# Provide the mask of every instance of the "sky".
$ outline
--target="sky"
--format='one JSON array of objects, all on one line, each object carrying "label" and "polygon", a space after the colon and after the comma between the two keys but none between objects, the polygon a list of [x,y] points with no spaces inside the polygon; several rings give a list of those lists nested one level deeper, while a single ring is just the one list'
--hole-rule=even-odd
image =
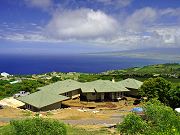
[{"label": "sky", "polygon": [[180,0],[0,0],[0,54],[58,54],[81,53],[91,52],[110,51],[118,51],[139,49],[152,48],[180,48]]}]

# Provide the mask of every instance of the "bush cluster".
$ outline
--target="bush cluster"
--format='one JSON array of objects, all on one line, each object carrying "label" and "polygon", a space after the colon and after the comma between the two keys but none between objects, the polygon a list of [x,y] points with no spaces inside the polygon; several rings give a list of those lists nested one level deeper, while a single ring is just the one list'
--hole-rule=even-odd
[{"label": "bush cluster", "polygon": [[147,129],[148,128],[148,124],[144,121],[143,121],[141,117],[133,113],[130,114],[125,117],[123,122],[121,122],[123,123],[117,126],[121,133],[128,135],[135,134],[133,133],[140,134],[144,133]]},{"label": "bush cluster", "polygon": [[12,129],[12,134],[15,135],[66,135],[67,133],[65,124],[58,122],[60,121],[49,119],[45,119],[36,117],[36,118],[21,120],[12,121],[11,120],[10,125]]},{"label": "bush cluster", "polygon": [[122,123],[118,125],[118,128],[121,134],[126,135],[141,135],[139,134],[148,135],[179,135],[180,133],[180,116],[175,113],[172,108],[169,107],[164,105],[158,101],[157,100],[153,100],[148,102],[147,102],[145,106],[144,105],[145,117],[144,121],[141,117],[134,113],[127,115]]}]

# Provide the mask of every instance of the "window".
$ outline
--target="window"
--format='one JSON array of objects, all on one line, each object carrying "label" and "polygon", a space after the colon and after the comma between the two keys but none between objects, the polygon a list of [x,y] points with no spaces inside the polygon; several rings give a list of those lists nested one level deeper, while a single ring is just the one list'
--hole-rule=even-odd
[{"label": "window", "polygon": [[68,96],[69,96],[69,93],[68,92],[63,95]]},{"label": "window", "polygon": [[27,109],[31,109],[31,105],[27,104],[26,107]]}]

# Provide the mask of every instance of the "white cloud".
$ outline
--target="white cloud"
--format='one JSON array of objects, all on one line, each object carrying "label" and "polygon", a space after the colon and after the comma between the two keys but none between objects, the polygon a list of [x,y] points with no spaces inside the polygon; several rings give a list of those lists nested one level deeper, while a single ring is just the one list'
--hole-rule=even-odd
[{"label": "white cloud", "polygon": [[96,1],[104,4],[105,5],[112,5],[120,7],[125,7],[131,4],[133,0],[94,0]]},{"label": "white cloud", "polygon": [[58,39],[68,39],[66,38],[75,39],[80,39],[85,38],[89,39],[90,38],[105,37],[115,33],[117,29],[118,25],[118,22],[113,18],[107,15],[101,11],[96,11],[89,9],[78,9],[78,10],[59,12],[55,12],[52,19],[51,19],[46,28],[47,32],[48,33],[52,36]]},{"label": "white cloud", "polygon": [[163,26],[158,26],[160,27],[153,27],[149,29],[149,32],[153,33],[151,32],[153,32],[155,36],[154,38],[160,38],[162,42],[163,45],[168,45],[166,46],[170,45],[175,44],[173,45],[180,46],[180,38],[179,40],[180,34],[180,28],[177,26],[165,26],[167,27]]},{"label": "white cloud", "polygon": [[174,16],[180,16],[180,8],[174,8],[176,9],[170,8],[165,9],[159,10],[161,16],[165,15]]},{"label": "white cloud", "polygon": [[2,35],[0,35],[0,39],[11,40],[11,41],[22,42],[39,42],[52,43],[56,43],[63,42],[62,40],[52,39],[54,38],[49,38],[42,33],[36,32],[31,32],[33,33],[27,32],[23,32],[25,33],[14,33],[6,34],[6,36]]},{"label": "white cloud", "polygon": [[26,4],[31,7],[34,7],[41,8],[45,10],[51,7],[53,4],[52,0],[25,0]]},{"label": "white cloud", "polygon": [[148,7],[140,9],[139,9],[135,11],[132,15],[128,16],[125,21],[125,28],[130,30],[137,31],[141,30],[146,26],[149,24],[150,24],[155,21],[158,16],[157,15],[157,11],[155,9]]}]

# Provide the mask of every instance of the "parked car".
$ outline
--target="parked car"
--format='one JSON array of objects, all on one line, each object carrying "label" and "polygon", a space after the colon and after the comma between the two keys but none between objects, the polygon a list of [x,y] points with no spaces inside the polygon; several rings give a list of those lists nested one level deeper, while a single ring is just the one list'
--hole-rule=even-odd
[{"label": "parked car", "polygon": [[20,92],[13,95],[14,98],[18,98],[17,97],[29,95],[31,93],[24,91],[20,91]]}]

